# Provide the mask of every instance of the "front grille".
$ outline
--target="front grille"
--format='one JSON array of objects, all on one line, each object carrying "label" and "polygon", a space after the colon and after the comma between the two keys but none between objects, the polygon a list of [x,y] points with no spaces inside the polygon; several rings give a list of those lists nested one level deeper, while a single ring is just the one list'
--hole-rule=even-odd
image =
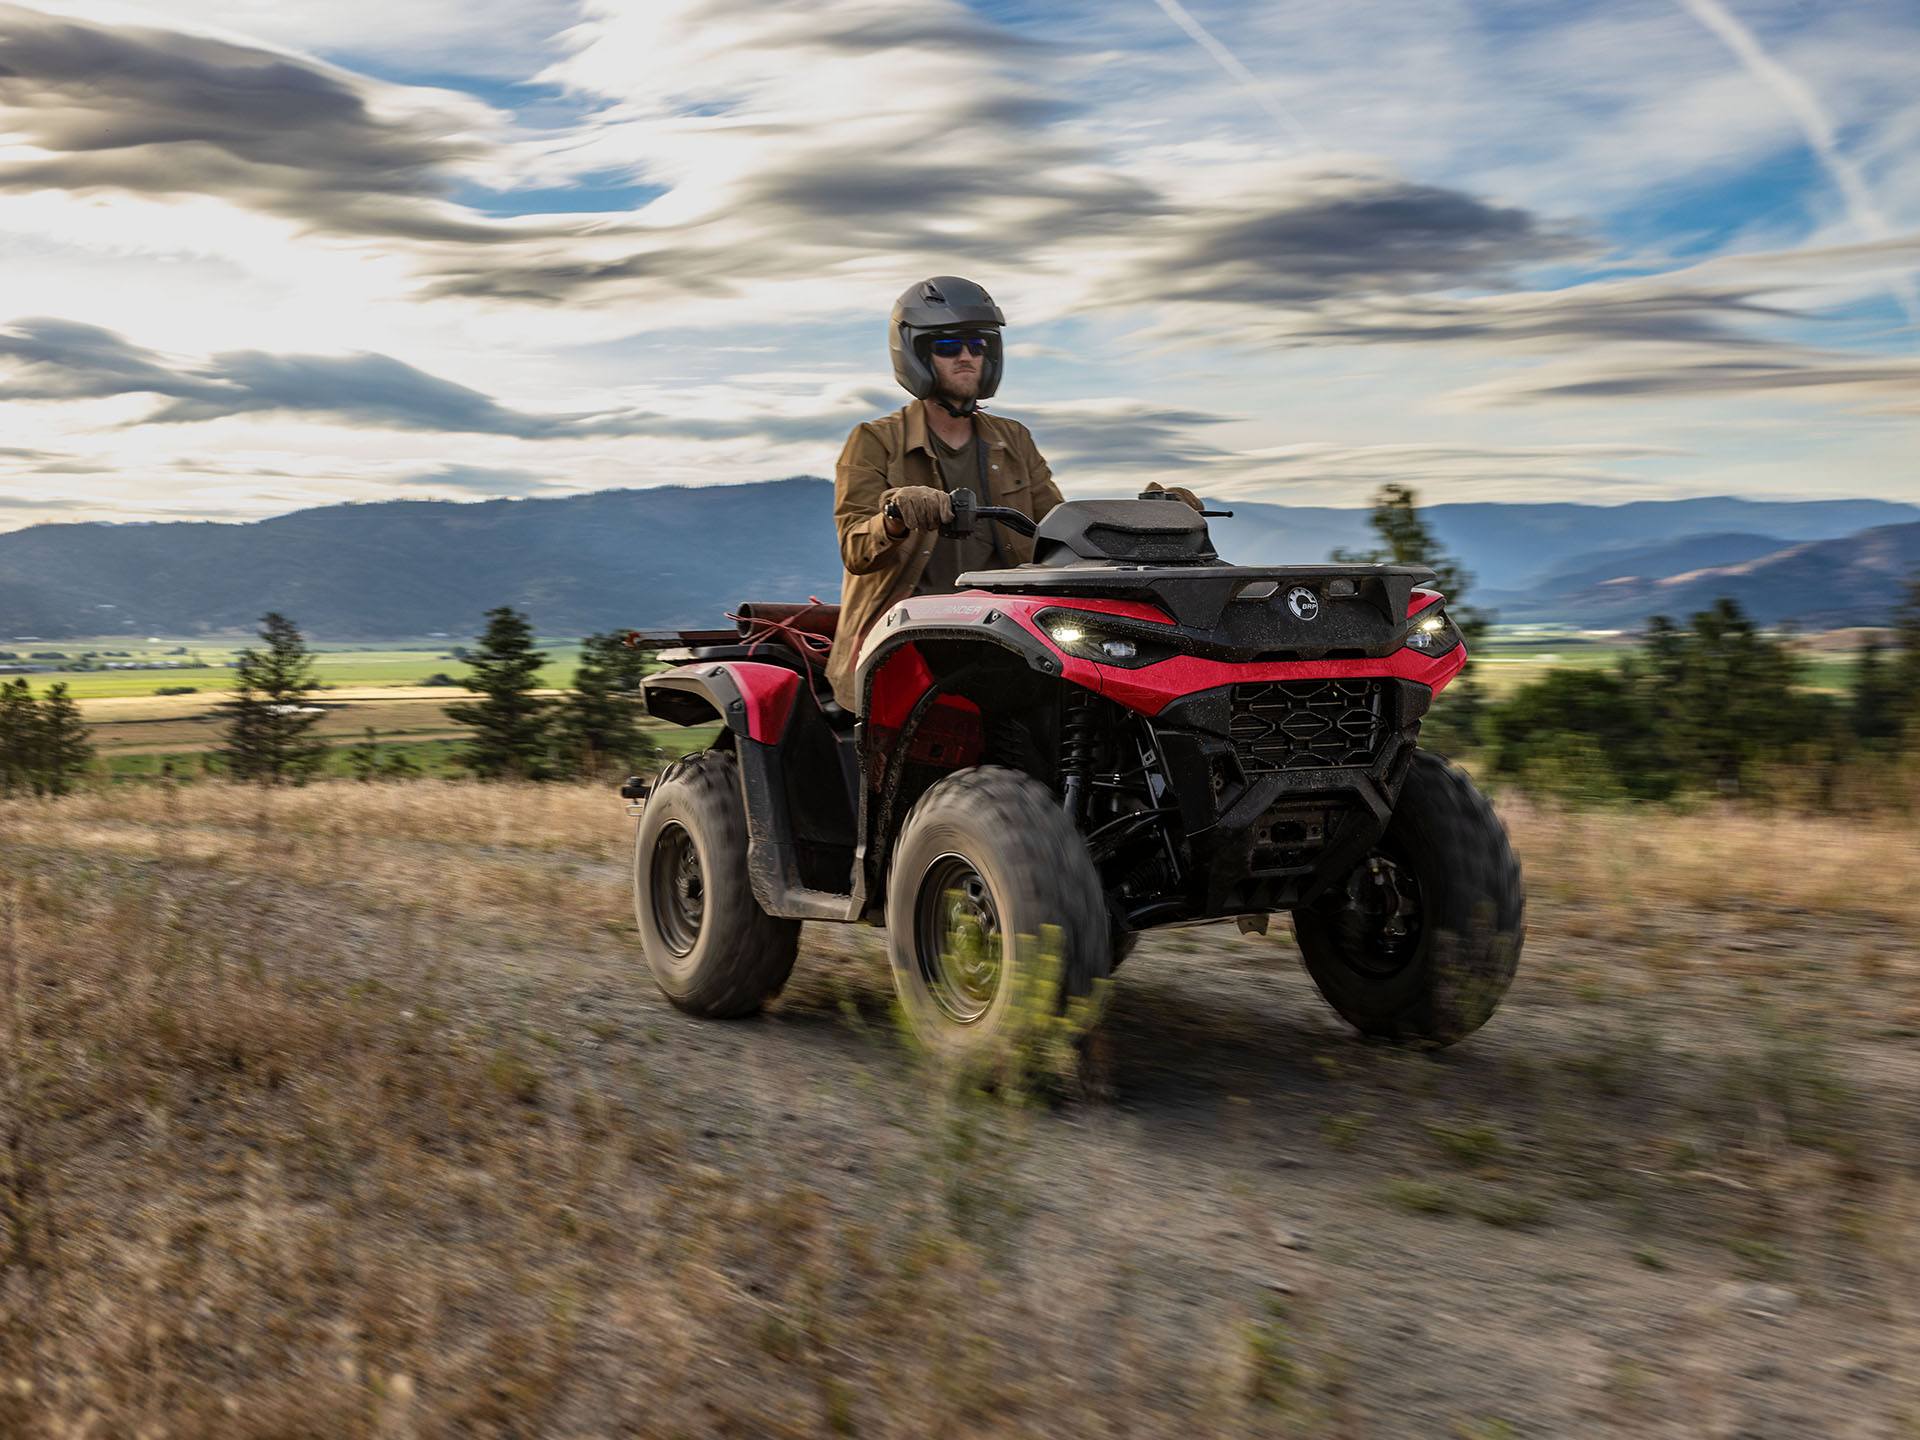
[{"label": "front grille", "polygon": [[1386,684],[1378,680],[1345,680],[1250,682],[1232,686],[1229,735],[1243,767],[1249,773],[1310,769],[1370,766],[1379,753],[1387,732]]}]

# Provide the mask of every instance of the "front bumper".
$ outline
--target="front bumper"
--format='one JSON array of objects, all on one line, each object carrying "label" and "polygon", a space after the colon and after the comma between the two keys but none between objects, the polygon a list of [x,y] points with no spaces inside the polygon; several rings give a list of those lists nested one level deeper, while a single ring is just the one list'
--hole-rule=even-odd
[{"label": "front bumper", "polygon": [[[1277,705],[1258,718],[1244,682],[1185,696],[1163,707],[1152,721],[1177,805],[1184,844],[1183,885],[1175,895],[1141,896],[1125,908],[1134,928],[1183,919],[1214,918],[1291,908],[1311,902],[1344,879],[1379,840],[1391,816],[1433,691],[1415,681],[1376,675],[1370,693],[1355,692],[1324,707]],[[1306,688],[1329,682],[1290,682]]]}]

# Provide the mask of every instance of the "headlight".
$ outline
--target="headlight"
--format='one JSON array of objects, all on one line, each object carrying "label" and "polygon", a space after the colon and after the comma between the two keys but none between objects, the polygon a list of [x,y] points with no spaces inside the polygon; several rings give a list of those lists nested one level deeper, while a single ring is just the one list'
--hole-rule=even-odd
[{"label": "headlight", "polygon": [[1087,612],[1043,611],[1035,619],[1053,644],[1070,655],[1103,664],[1134,668],[1156,662],[1179,653],[1175,647],[1139,634],[1137,624],[1122,620],[1114,621]]},{"label": "headlight", "polygon": [[1415,618],[1405,641],[1406,646],[1429,656],[1438,656],[1450,652],[1462,643],[1462,636],[1440,605],[1434,605],[1423,611]]}]

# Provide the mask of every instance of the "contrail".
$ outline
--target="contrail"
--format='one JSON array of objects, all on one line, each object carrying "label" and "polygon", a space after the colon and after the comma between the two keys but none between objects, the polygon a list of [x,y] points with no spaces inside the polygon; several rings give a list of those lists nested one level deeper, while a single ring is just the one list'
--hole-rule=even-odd
[{"label": "contrail", "polygon": [[[1840,150],[1833,121],[1809,86],[1764,51],[1753,32],[1718,0],[1678,0],[1683,8],[1718,37],[1754,77],[1770,88],[1796,119],[1808,144],[1842,196],[1854,224],[1874,240],[1890,238],[1894,231],[1875,203],[1862,174]],[[1894,291],[1910,323],[1920,324],[1920,296],[1911,275],[1901,274],[1893,280]]]},{"label": "contrail", "polygon": [[1317,143],[1305,129],[1235,55],[1180,4],[1178,0],[1157,0],[1159,7],[1197,43],[1213,57],[1219,65],[1249,93],[1302,149],[1317,149]]}]

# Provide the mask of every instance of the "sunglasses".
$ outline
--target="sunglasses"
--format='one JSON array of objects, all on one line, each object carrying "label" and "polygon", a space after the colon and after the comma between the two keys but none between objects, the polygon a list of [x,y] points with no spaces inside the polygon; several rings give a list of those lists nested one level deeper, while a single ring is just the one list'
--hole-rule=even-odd
[{"label": "sunglasses", "polygon": [[988,339],[980,337],[945,337],[932,339],[930,346],[931,354],[941,358],[956,358],[964,349],[967,354],[977,357],[985,356],[989,347]]}]

